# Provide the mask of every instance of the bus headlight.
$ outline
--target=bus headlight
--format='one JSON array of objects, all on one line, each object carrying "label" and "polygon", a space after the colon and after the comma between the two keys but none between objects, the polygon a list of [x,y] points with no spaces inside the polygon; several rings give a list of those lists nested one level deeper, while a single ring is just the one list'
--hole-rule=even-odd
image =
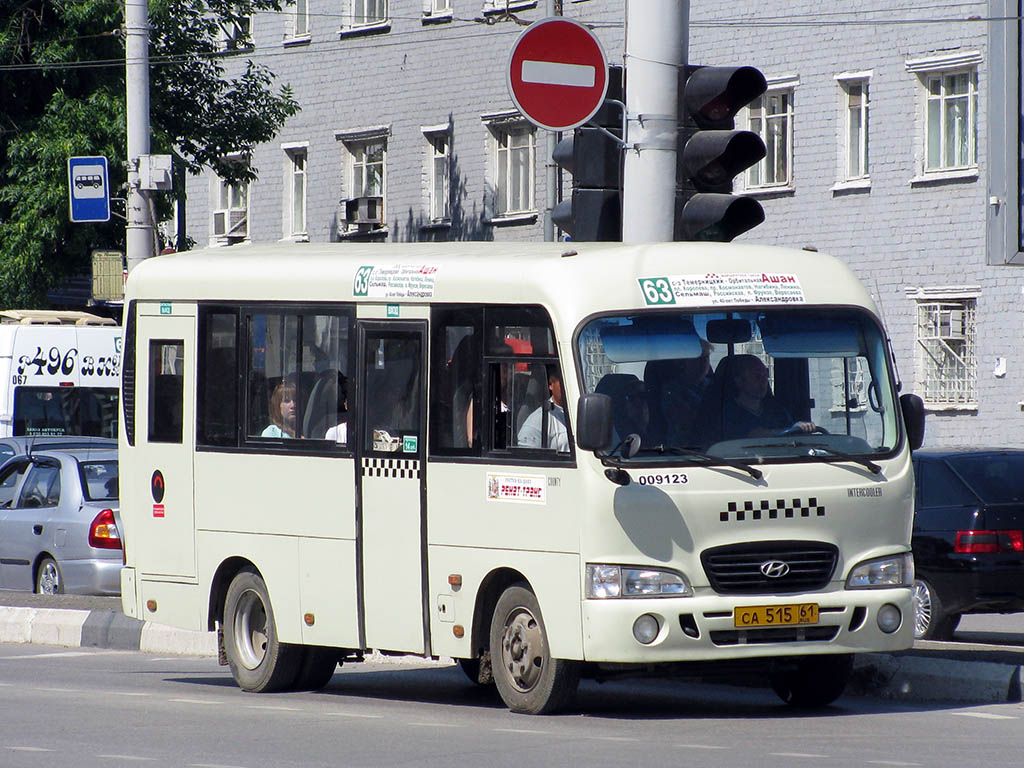
[{"label": "bus headlight", "polygon": [[693,590],[686,577],[677,571],[651,568],[643,568],[601,564],[587,564],[586,585],[586,598],[648,597],[688,597],[693,595]]},{"label": "bus headlight", "polygon": [[880,588],[909,586],[913,583],[914,575],[913,557],[911,553],[905,553],[865,561],[858,564],[851,571],[846,581],[847,589]]}]

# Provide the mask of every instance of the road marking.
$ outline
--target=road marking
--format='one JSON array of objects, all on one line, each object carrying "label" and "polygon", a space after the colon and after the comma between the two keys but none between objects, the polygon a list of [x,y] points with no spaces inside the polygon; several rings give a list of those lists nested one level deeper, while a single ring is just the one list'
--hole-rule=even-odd
[{"label": "road marking", "polygon": [[301,708],[285,706],[283,705],[247,705],[246,708],[260,710],[279,711],[296,712],[303,710]]},{"label": "road marking", "polygon": [[98,754],[97,757],[105,759],[109,759],[129,761],[155,761],[157,758],[131,755],[109,754]]},{"label": "road marking", "polygon": [[41,753],[46,752],[52,752],[55,750],[51,749],[38,747],[26,746],[10,746],[6,748],[11,751],[28,752],[37,752]]},{"label": "road marking", "polygon": [[332,716],[372,719],[380,719],[384,716],[375,714],[354,713],[346,712],[325,712],[324,714]]},{"label": "road marking", "polygon": [[28,689],[31,690],[41,692],[66,693],[80,693],[83,692],[77,689],[73,689],[50,687],[33,687]]},{"label": "road marking", "polygon": [[490,729],[494,732],[511,733],[530,735],[546,735],[550,732],[539,730],[503,728]]},{"label": "road marking", "polygon": [[767,753],[771,756],[801,758],[828,758],[828,755],[812,753]]},{"label": "road marking", "polygon": [[222,764],[189,764],[188,768],[248,768],[244,766],[227,765]]},{"label": "road marking", "polygon": [[918,763],[910,762],[892,761],[876,760],[874,761],[867,761],[868,764],[875,765],[898,766],[904,766],[909,768],[923,765]]},{"label": "road marking", "polygon": [[600,736],[590,737],[599,740],[622,742],[635,742],[640,740],[638,738],[630,737],[601,736]]},{"label": "road marking", "polygon": [[950,714],[958,716],[979,718],[980,719],[1005,720],[1015,720],[1020,718],[1013,716],[1009,716],[983,712],[954,712]]},{"label": "road marking", "polygon": [[152,695],[152,694],[144,692],[134,692],[112,691],[107,691],[104,695],[113,695],[135,697],[148,697]]},{"label": "road marking", "polygon": [[4,657],[0,660],[44,659],[61,658],[73,658],[86,656],[107,655],[116,655],[126,653],[119,651],[104,651],[99,650],[92,652],[71,651],[65,652],[54,652],[30,654]]},{"label": "road marking", "polygon": [[461,728],[461,725],[450,723],[442,723],[436,722],[432,723],[426,722],[409,722],[405,725],[420,727],[454,728]]},{"label": "road marking", "polygon": [[703,750],[722,750],[727,749],[729,747],[712,745],[694,744],[675,744],[674,747]]},{"label": "road marking", "polygon": [[213,705],[221,703],[213,700],[204,700],[181,698],[169,699],[169,701],[175,703],[195,704],[204,705]]}]

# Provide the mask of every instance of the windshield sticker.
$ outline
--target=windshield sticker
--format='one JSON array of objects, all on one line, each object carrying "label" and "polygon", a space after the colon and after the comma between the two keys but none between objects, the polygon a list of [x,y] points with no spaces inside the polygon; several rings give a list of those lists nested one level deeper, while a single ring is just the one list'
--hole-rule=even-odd
[{"label": "windshield sticker", "polygon": [[666,305],[689,307],[699,307],[729,305],[770,305],[800,303],[807,302],[796,274],[787,273],[747,272],[743,273],[713,273],[639,278],[638,283],[647,306]]},{"label": "windshield sticker", "polygon": [[883,492],[881,487],[868,487],[864,488],[848,488],[848,497],[881,497]]},{"label": "windshield sticker", "polygon": [[434,297],[435,279],[438,270],[437,266],[400,264],[381,266],[362,266],[357,269],[353,282],[353,294],[357,297],[382,298],[430,298]]},{"label": "windshield sticker", "polygon": [[684,473],[665,473],[659,474],[637,475],[636,482],[640,485],[684,485],[688,483],[688,476]]},{"label": "windshield sticker", "polygon": [[547,484],[546,477],[542,475],[509,475],[494,473],[486,473],[486,492],[488,501],[498,501],[539,504],[546,504],[546,490]]}]

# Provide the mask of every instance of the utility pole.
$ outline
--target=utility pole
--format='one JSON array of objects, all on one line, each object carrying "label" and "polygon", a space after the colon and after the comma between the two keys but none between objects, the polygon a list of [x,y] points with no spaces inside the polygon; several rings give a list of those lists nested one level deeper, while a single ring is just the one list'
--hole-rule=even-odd
[{"label": "utility pole", "polygon": [[125,63],[128,182],[126,213],[126,249],[127,267],[130,271],[143,260],[153,255],[155,250],[154,228],[148,191],[142,189],[141,164],[148,162],[150,150],[150,125],[148,34],[148,0],[125,0],[125,15],[126,59]]},{"label": "utility pole", "polygon": [[678,102],[679,71],[687,64],[689,0],[625,0],[625,85],[627,115],[623,187],[622,242],[666,242],[674,239],[677,138],[679,117]]}]

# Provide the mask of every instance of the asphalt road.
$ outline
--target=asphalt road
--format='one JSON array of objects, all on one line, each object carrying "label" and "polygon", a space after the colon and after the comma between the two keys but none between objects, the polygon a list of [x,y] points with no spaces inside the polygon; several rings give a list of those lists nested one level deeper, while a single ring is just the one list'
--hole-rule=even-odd
[{"label": "asphalt road", "polygon": [[162,656],[91,649],[59,649],[25,645],[0,645],[0,764],[7,768],[96,768],[134,764],[176,768],[312,768],[348,766],[428,767],[475,766],[588,766],[712,764],[718,766],[927,766],[931,768],[1017,764],[1024,725],[1024,707],[1018,703],[978,706],[915,706],[845,695],[834,706],[813,714],[791,710],[765,689],[658,681],[585,682],[570,710],[562,716],[536,717],[509,714],[491,690],[469,684],[458,668],[396,664],[345,665],[321,693],[246,694],[235,687],[227,670],[211,658]]}]

